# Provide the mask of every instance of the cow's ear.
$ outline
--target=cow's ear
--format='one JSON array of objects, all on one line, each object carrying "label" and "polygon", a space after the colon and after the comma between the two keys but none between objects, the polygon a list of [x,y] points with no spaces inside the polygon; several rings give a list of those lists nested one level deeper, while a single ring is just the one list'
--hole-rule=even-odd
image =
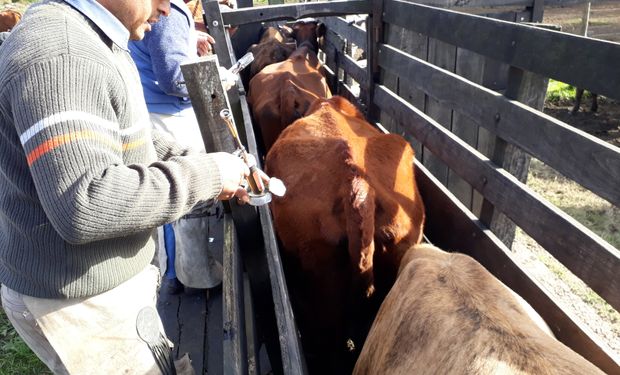
[{"label": "cow's ear", "polygon": [[324,23],[320,22],[318,22],[317,27],[317,38],[323,37],[325,35],[326,31],[326,27]]}]

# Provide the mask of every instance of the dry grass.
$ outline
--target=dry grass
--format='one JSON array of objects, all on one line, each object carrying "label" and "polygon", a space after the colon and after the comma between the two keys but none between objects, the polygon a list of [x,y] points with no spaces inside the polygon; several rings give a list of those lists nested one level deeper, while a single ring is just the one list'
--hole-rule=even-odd
[{"label": "dry grass", "polygon": [[537,160],[533,160],[528,179],[528,186],[581,223],[600,236],[615,247],[620,249],[620,209],[558,173]]},{"label": "dry grass", "polygon": [[[588,330],[592,332],[617,355],[620,356],[620,313],[616,311],[577,277],[522,231],[518,230],[513,249],[517,261],[550,292],[556,296],[563,309],[571,314]],[[620,209],[558,173],[538,160],[532,160],[527,183],[532,189],[607,241],[615,247],[620,249]]]}]

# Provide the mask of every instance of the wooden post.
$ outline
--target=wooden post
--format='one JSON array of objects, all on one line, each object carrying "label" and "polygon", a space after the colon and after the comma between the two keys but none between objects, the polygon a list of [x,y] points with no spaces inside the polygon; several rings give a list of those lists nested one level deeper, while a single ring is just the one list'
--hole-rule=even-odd
[{"label": "wooden post", "polygon": [[[266,345],[272,369],[275,374],[305,372],[302,352],[285,286],[278,252],[274,234],[270,232],[271,224],[270,217],[265,214],[266,207],[261,207],[262,225],[257,208],[249,205],[240,206],[234,201],[230,201],[228,205],[233,217],[242,260],[249,278],[252,295],[258,298],[253,299],[256,315],[256,326],[258,334]],[[181,66],[188,90],[208,152],[223,151],[230,152],[235,149],[232,137],[219,115],[221,110],[230,107],[219,77],[219,70],[216,56],[208,56]],[[240,135],[250,133],[249,151],[256,156],[256,149],[244,97],[238,97],[242,121],[247,120],[244,127],[237,126]],[[243,336],[241,342],[247,352],[245,332],[237,329],[238,334]],[[242,348],[236,348],[228,353],[240,353]],[[243,298],[242,294],[230,297]],[[224,360],[234,360],[228,357]],[[228,92],[237,91],[233,89]]]},{"label": "wooden post", "polygon": [[237,244],[235,228],[230,214],[225,214],[224,219],[224,231],[223,274],[223,373],[227,375],[243,375],[248,373],[248,367],[247,352],[244,333],[246,330],[244,312],[243,269]]},{"label": "wooden post", "polygon": [[590,16],[591,6],[591,2],[585,2],[584,5],[583,11],[581,28],[579,34],[587,37]]},{"label": "wooden post", "polygon": [[[234,52],[232,49],[229,34],[223,22],[219,5],[217,1],[211,0],[202,0],[208,27],[210,33],[214,38],[216,42],[214,49],[219,61],[220,65],[226,68],[230,68],[237,60]],[[243,119],[240,104],[239,92],[235,89],[228,90],[229,107],[237,123],[242,123]],[[242,142],[248,143],[244,132],[237,129]],[[239,80],[238,85],[243,88]]]},{"label": "wooden post", "polygon": [[[219,76],[217,56],[212,55],[201,58],[194,62],[182,64],[181,68],[192,103],[207,152],[233,152],[236,148],[232,136],[220,117],[220,111],[230,107]],[[225,373],[234,375],[247,373],[247,352],[244,313],[241,267],[239,263],[239,256],[233,228],[229,221],[227,213],[224,228],[224,275],[223,288],[224,310],[223,314],[224,334],[223,348],[224,352],[224,359],[223,364]]]},{"label": "wooden post", "polygon": [[[548,79],[510,66],[507,89],[505,96],[523,103],[542,112]],[[496,164],[504,168],[521,182],[526,183],[531,159],[530,155],[516,147],[497,137],[491,159]],[[493,205],[484,199],[480,215],[481,221],[488,226],[507,247],[511,248],[514,239],[516,227],[511,221],[502,214],[494,210]],[[495,117],[496,122],[503,121],[499,115]]]},{"label": "wooden post", "polygon": [[379,82],[379,75],[380,71],[377,61],[378,45],[383,42],[383,0],[371,0],[372,4],[372,13],[368,15],[367,26],[367,67],[369,87],[366,93],[366,105],[367,111],[366,116],[369,121],[374,122],[378,121],[379,112],[373,102],[373,96],[374,84]]},{"label": "wooden post", "polygon": [[219,76],[217,55],[201,57],[194,62],[182,64],[181,68],[203,138],[207,152],[216,152],[221,151],[228,152],[232,152],[236,149],[231,135],[219,116],[219,112],[223,109],[230,108],[230,104],[222,86]]},{"label": "wooden post", "polygon": [[[548,79],[544,77],[513,67],[508,67],[506,89],[504,95],[508,98],[521,102],[535,109],[542,111],[544,106],[544,102]],[[490,145],[489,156],[494,163],[503,168],[513,175],[521,182],[526,183],[531,158],[528,154],[513,145],[508,144],[505,140],[494,136],[485,131],[479,135],[479,143],[487,141]],[[489,201],[482,199],[479,215],[482,222],[490,228],[507,247],[511,248],[515,236],[516,228],[515,224],[504,215],[496,211]],[[537,14],[533,10],[529,20],[536,18],[542,19],[542,14]],[[515,14],[513,21],[517,21],[519,15]],[[498,115],[495,119],[498,123],[501,119]]]}]

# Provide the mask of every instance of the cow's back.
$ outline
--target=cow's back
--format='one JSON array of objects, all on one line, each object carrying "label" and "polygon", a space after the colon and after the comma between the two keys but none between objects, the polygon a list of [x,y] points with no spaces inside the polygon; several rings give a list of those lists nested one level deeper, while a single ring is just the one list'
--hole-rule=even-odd
[{"label": "cow's back", "polygon": [[318,61],[314,62],[305,55],[314,53],[303,49],[303,51],[297,51],[284,61],[266,66],[256,75],[251,80],[249,86],[248,101],[251,106],[256,125],[260,128],[265,147],[268,151],[284,128],[305,114],[312,103],[318,98],[330,98],[331,94],[324,77],[319,70]]},{"label": "cow's back", "polygon": [[509,290],[473,259],[463,254],[448,253],[426,245],[416,247],[404,256],[398,278],[382,305],[354,370],[354,374],[450,374],[601,374],[597,368],[543,331],[533,322]]},{"label": "cow's back", "polygon": [[305,342],[306,347],[338,356],[345,350],[345,335],[357,335],[357,346],[361,344],[375,311],[371,304],[380,294],[384,295],[394,279],[399,262],[404,250],[420,240],[424,215],[422,203],[413,176],[413,150],[401,136],[383,134],[365,122],[359,113],[340,113],[344,102],[348,111],[354,107],[340,96],[315,101],[308,115],[298,120],[284,130],[267,155],[266,166],[267,173],[282,179],[287,187],[285,198],[273,198],[272,209],[276,230],[283,245],[282,252],[292,297],[298,308],[296,313]]}]

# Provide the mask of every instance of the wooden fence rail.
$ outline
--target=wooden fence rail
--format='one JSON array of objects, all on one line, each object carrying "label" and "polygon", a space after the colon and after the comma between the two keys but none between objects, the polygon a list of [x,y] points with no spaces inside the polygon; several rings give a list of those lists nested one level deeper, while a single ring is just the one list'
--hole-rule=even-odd
[{"label": "wooden fence rail", "polygon": [[620,310],[620,278],[615,276],[620,268],[620,253],[613,247],[559,209],[544,201],[511,175],[500,168],[463,141],[416,108],[383,86],[377,86],[375,99],[376,104],[402,125],[409,132],[427,147],[448,166],[457,173],[536,240],[567,267],[612,305],[615,309]]},{"label": "wooden fence rail", "polygon": [[516,145],[561,173],[614,204],[620,207],[620,188],[609,181],[620,181],[620,149],[612,145],[516,101],[510,100],[498,93],[387,45],[381,45],[379,49],[379,64],[385,69],[405,80],[434,98],[471,118],[477,123],[507,141]]},{"label": "wooden fence rail", "polygon": [[620,44],[596,40],[570,34],[468,14],[406,2],[401,0],[385,0],[384,21],[393,24],[401,26],[453,45],[473,51],[527,71],[574,85],[611,98],[620,99],[620,70],[612,63],[602,64],[597,62],[620,62]]}]

